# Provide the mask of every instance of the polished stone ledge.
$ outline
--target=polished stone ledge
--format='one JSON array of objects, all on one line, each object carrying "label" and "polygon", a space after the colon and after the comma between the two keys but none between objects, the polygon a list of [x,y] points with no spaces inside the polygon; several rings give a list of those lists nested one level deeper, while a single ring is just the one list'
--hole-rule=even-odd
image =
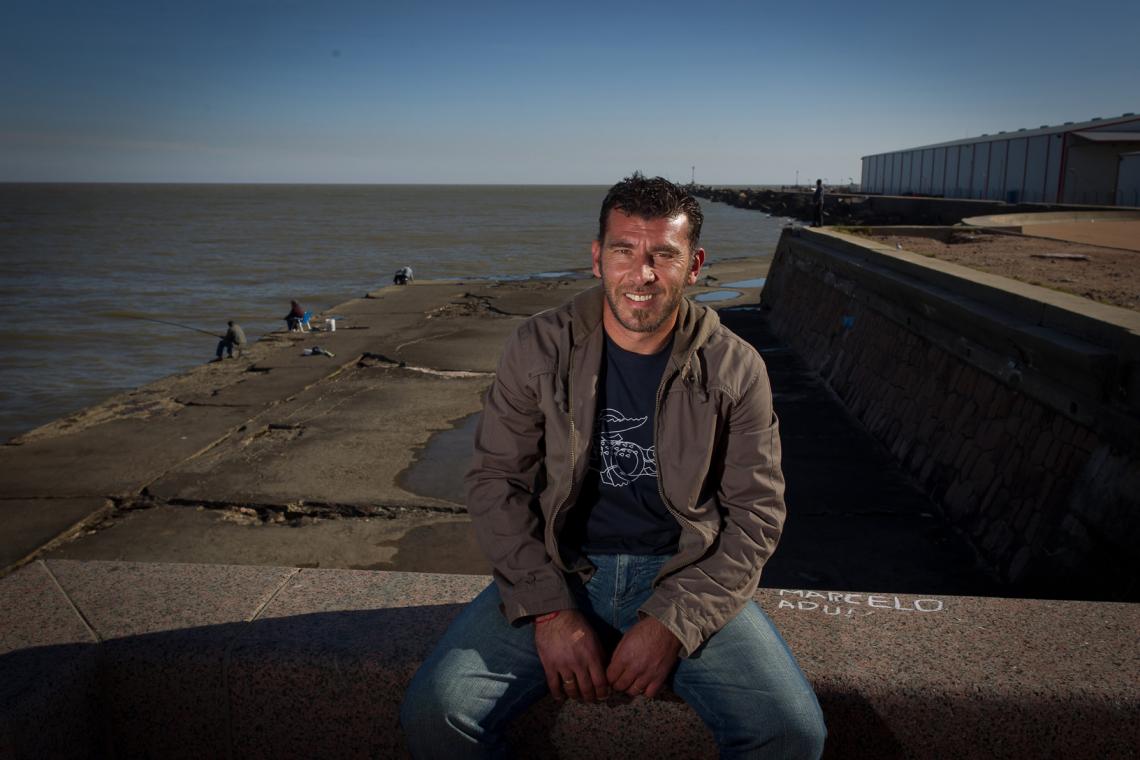
[{"label": "polished stone ledge", "polygon": [[[331,757],[403,757],[396,707],[409,677],[456,612],[489,581],[480,576],[234,566],[59,561],[35,562],[0,582],[0,757],[136,756]],[[934,757],[1131,757],[1140,740],[1140,639],[1140,605],[1082,602],[762,589],[756,598],[778,625],[818,693],[828,722],[828,758]],[[561,706],[544,699],[516,726],[512,736],[522,756],[608,757],[645,753],[658,757],[715,757],[709,734],[686,704],[670,699]]]}]

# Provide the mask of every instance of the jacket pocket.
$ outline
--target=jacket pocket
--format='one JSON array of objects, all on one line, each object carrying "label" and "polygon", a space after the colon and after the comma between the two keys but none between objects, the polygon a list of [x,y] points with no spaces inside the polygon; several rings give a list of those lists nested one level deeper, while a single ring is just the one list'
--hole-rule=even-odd
[{"label": "jacket pocket", "polygon": [[709,497],[716,492],[717,473],[713,471],[711,465],[718,449],[719,419],[714,399],[686,388],[666,394],[658,421],[658,449],[657,454],[659,478],[666,496],[673,507],[688,519],[701,522],[720,519],[716,516],[715,499]]}]

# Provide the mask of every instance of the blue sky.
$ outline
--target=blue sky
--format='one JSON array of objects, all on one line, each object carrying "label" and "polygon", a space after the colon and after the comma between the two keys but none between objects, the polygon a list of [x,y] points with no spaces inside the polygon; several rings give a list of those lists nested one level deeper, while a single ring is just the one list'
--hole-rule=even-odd
[{"label": "blue sky", "polygon": [[825,177],[835,183],[858,177],[862,155],[982,134],[1140,111],[1140,2],[893,3],[860,2],[558,3],[271,2],[260,0],[149,2],[4,0],[0,38],[0,181],[379,182],[609,184],[634,169],[678,179],[720,184],[783,183]]}]

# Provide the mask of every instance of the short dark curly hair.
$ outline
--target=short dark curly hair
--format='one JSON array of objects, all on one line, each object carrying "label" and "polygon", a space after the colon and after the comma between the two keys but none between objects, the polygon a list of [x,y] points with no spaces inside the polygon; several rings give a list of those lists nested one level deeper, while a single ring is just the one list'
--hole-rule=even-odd
[{"label": "short dark curly hair", "polygon": [[689,239],[691,252],[697,249],[704,216],[697,200],[680,186],[661,177],[646,178],[639,172],[635,172],[610,188],[603,202],[599,218],[598,242],[604,242],[610,210],[618,209],[627,214],[645,219],[672,218],[680,214],[686,215],[690,226]]}]

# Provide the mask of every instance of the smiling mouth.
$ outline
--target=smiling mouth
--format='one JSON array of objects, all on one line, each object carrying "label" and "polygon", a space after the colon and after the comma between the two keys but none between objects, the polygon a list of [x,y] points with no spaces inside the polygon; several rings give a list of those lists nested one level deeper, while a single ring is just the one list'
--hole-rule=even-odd
[{"label": "smiling mouth", "polygon": [[635,302],[645,302],[649,301],[653,298],[653,294],[646,294],[626,293],[625,297]]}]

